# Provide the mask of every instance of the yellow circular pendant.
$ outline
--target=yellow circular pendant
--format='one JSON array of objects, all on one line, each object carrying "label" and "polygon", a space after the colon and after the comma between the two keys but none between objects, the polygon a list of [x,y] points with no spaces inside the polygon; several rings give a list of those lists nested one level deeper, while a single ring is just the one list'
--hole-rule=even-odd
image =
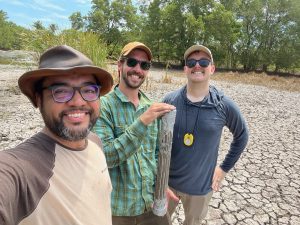
[{"label": "yellow circular pendant", "polygon": [[187,146],[191,146],[193,144],[194,138],[193,134],[187,133],[184,135],[184,144]]}]

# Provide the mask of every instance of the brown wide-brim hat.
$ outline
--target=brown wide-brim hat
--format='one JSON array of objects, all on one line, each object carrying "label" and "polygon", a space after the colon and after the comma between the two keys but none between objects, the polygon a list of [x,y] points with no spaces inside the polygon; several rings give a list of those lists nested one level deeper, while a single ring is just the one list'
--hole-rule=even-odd
[{"label": "brown wide-brim hat", "polygon": [[105,70],[99,67],[93,65],[92,61],[87,57],[85,55],[69,46],[61,45],[49,49],[42,54],[40,58],[39,65],[37,70],[29,71],[23,74],[18,80],[18,84],[20,89],[23,94],[27,96],[34,106],[37,107],[35,92],[35,84],[40,80],[47,77],[60,76],[67,76],[76,74],[84,76],[87,75],[92,75],[98,80],[100,87],[100,95],[104,95],[110,91],[113,85],[113,78],[111,74]]}]

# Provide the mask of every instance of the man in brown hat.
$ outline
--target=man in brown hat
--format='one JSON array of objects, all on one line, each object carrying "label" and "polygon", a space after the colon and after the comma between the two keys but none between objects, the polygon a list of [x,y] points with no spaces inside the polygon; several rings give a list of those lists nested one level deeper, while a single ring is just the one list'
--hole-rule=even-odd
[{"label": "man in brown hat", "polygon": [[152,103],[140,89],[140,87],[148,75],[151,64],[152,55],[150,49],[142,43],[138,42],[131,42],[124,46],[118,62],[119,84],[115,87],[113,91],[101,98],[101,115],[94,128],[96,132],[104,142],[104,149],[108,165],[113,187],[112,196],[112,205],[113,225],[144,225],[169,224],[168,218],[155,216],[152,212],[152,208],[154,193],[154,186],[157,167],[157,158],[158,148],[157,144],[158,126],[157,118],[175,109],[175,107],[164,103]]},{"label": "man in brown hat", "polygon": [[50,48],[40,57],[39,68],[24,74],[19,78],[18,83],[22,93],[26,95],[35,107],[38,107],[45,123],[45,127],[37,134],[14,148],[0,152],[0,224],[25,224],[32,225],[45,224],[49,225],[66,224],[95,224],[111,225],[110,195],[112,188],[105,158],[100,140],[96,135],[90,132],[99,115],[99,96],[105,94],[111,89],[113,82],[112,76],[106,71],[93,65],[91,60],[80,52],[66,45]]}]

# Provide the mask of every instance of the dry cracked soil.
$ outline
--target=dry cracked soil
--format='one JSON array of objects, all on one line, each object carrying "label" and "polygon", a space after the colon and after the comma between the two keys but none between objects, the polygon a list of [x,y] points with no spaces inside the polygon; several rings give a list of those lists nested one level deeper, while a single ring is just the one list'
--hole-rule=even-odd
[{"label": "dry cracked soil", "polygon": [[[300,225],[300,108],[300,93],[275,90],[260,86],[242,84],[219,81],[212,81],[212,83],[235,101],[239,106],[248,124],[250,132],[249,144],[234,168],[229,172],[224,181],[221,190],[215,193],[209,207],[209,212],[203,224],[214,225],[228,224],[247,225],[260,225],[264,224],[279,225]],[[17,86],[17,78],[26,71],[25,67],[6,65],[0,65],[0,150],[6,149],[15,146],[39,131],[44,126],[38,110],[33,107],[25,96],[21,94]],[[164,70],[152,69],[148,80],[142,89],[154,100],[158,101],[168,92],[176,89],[184,84],[185,79],[177,76],[172,78],[172,83],[161,83]],[[232,139],[228,129],[224,128],[219,154],[219,163],[224,157]],[[173,218],[173,225],[183,224],[184,214],[180,204]]]}]

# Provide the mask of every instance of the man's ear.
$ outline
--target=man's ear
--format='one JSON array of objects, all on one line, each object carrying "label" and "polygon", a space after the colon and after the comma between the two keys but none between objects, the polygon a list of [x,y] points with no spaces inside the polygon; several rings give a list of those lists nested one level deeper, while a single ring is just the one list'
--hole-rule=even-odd
[{"label": "man's ear", "polygon": [[184,67],[184,72],[187,73],[188,68],[185,64]]},{"label": "man's ear", "polygon": [[118,64],[118,71],[121,71],[122,69],[123,61],[122,63],[119,59]]},{"label": "man's ear", "polygon": [[215,70],[215,65],[213,63],[211,66],[211,74],[214,74]]},{"label": "man's ear", "polygon": [[120,75],[122,71],[123,64],[124,63],[119,60],[118,63],[118,73],[119,83],[120,81]]},{"label": "man's ear", "polygon": [[41,109],[42,101],[41,97],[42,99],[42,97],[40,93],[35,93],[35,95],[37,106],[40,110]]}]

